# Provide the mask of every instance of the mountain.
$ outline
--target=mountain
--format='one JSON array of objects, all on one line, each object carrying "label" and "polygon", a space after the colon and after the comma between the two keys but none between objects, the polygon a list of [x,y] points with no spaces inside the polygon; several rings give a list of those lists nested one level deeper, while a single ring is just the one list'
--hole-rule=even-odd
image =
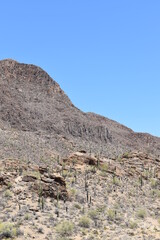
[{"label": "mountain", "polygon": [[159,205],[160,193],[160,138],[142,133],[136,133],[130,129],[116,122],[93,113],[85,113],[76,108],[57,83],[42,69],[33,65],[22,64],[10,59],[0,61],[0,220],[0,239],[14,239],[18,240],[37,239],[60,240],[64,239],[77,240],[118,240],[122,239],[143,240],[160,240],[160,209]]},{"label": "mountain", "polygon": [[156,155],[160,155],[160,138],[149,135],[151,134],[136,133],[130,129],[116,122],[93,113],[85,113],[75,107],[67,96],[56,82],[43,70],[35,65],[19,63],[11,59],[7,59],[0,61],[0,130],[1,134],[0,139],[0,152],[2,158],[9,157],[10,155],[21,158],[37,159],[40,157],[51,157],[56,154],[64,156],[74,151],[82,151],[91,152],[105,156],[115,157],[122,153],[134,150],[142,150]]}]

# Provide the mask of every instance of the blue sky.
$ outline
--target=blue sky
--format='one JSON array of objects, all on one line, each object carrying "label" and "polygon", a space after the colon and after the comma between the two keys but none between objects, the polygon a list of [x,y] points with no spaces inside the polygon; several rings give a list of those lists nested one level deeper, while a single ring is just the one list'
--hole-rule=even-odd
[{"label": "blue sky", "polygon": [[72,0],[29,0],[25,1],[19,0],[6,0],[0,2],[0,59],[12,58],[18,61],[38,65],[47,71],[60,85],[77,107],[86,112],[95,112],[122,123],[136,131],[145,132],[160,136],[160,112],[159,108],[160,98],[159,90],[160,84],[160,0],[153,0]]}]

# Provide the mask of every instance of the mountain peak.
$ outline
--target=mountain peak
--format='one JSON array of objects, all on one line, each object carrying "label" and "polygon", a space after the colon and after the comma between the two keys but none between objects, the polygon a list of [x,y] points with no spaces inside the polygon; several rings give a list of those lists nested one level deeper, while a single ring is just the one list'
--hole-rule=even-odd
[{"label": "mountain peak", "polygon": [[8,65],[12,65],[18,63],[16,60],[8,58],[9,59],[6,59],[0,60],[0,64],[1,63]]},{"label": "mountain peak", "polygon": [[32,82],[34,85],[37,84],[37,87],[41,85],[45,85],[47,87],[53,86],[56,90],[60,88],[58,84],[41,68],[35,65],[31,64],[29,64],[21,63],[13,59],[5,59],[0,61],[0,72],[2,76],[0,79],[0,83],[4,83],[4,79],[8,84],[8,91],[13,83],[15,85],[19,84],[25,86],[26,82]]},{"label": "mountain peak", "polygon": [[30,64],[19,63],[12,59],[6,59],[1,61],[0,62],[0,120],[2,126],[10,127],[16,131],[23,133],[26,132],[37,134],[41,131],[47,138],[48,144],[58,152],[63,154],[79,149],[93,151],[97,154],[101,150],[104,155],[119,155],[120,153],[132,150],[143,149],[155,152],[156,154],[160,154],[160,139],[144,134],[139,134],[135,133],[130,129],[118,123],[104,117],[93,114],[88,114],[81,111],[75,107],[67,96],[56,82],[40,67]]}]

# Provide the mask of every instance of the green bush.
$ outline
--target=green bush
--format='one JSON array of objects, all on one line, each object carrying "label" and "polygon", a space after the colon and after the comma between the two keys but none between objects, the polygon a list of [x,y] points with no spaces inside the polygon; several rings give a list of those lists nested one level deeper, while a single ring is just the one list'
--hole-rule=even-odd
[{"label": "green bush", "polygon": [[73,223],[68,221],[63,221],[65,222],[59,223],[56,227],[56,232],[62,236],[67,236],[72,235],[74,227]]},{"label": "green bush", "polygon": [[129,153],[127,152],[126,151],[123,155],[124,158],[128,158],[129,157]]},{"label": "green bush", "polygon": [[98,204],[97,209],[96,211],[100,213],[103,213],[105,211],[106,207],[105,205],[99,205]]},{"label": "green bush", "polygon": [[71,197],[75,197],[76,193],[77,193],[76,189],[72,188],[69,188],[68,190],[69,194]]},{"label": "green bush", "polygon": [[154,197],[160,198],[160,190],[156,189],[152,189],[150,193],[151,193],[151,196],[156,196]]},{"label": "green bush", "polygon": [[91,210],[88,212],[88,216],[92,219],[97,219],[99,214],[97,210]]},{"label": "green bush", "polygon": [[28,214],[27,213],[24,217],[25,220],[29,220],[30,219],[30,215]]},{"label": "green bush", "polygon": [[157,179],[152,178],[151,181],[151,186],[152,188],[156,188],[157,184],[158,184]]},{"label": "green bush", "polygon": [[79,222],[79,226],[86,228],[89,228],[90,226],[90,219],[86,216],[84,216],[80,218]]},{"label": "green bush", "polygon": [[142,218],[140,219],[144,219],[146,216],[146,211],[143,209],[141,209],[137,211],[137,217]]},{"label": "green bush", "polygon": [[106,163],[104,163],[100,165],[99,169],[104,172],[107,172],[108,170],[108,164]]},{"label": "green bush", "polygon": [[8,222],[3,222],[5,223],[0,222],[0,235],[1,235],[5,238],[13,238],[18,235],[17,232],[17,228],[12,224]]},{"label": "green bush", "polygon": [[75,203],[74,206],[75,208],[80,209],[81,209],[81,206],[77,203]]},{"label": "green bush", "polygon": [[114,176],[113,179],[113,184],[119,186],[120,186],[120,182],[118,178]]},{"label": "green bush", "polygon": [[7,198],[11,198],[12,197],[12,193],[9,189],[4,192],[4,196]]},{"label": "green bush", "polygon": [[156,193],[156,195],[159,199],[160,197],[160,190],[157,190]]},{"label": "green bush", "polygon": [[108,219],[113,221],[115,218],[116,214],[115,210],[110,209],[107,211]]},{"label": "green bush", "polygon": [[134,221],[132,221],[134,220],[130,221],[129,226],[132,230],[133,229],[137,228],[138,224]]},{"label": "green bush", "polygon": [[8,182],[7,187],[9,189],[13,188],[12,187],[12,183],[10,182]]}]

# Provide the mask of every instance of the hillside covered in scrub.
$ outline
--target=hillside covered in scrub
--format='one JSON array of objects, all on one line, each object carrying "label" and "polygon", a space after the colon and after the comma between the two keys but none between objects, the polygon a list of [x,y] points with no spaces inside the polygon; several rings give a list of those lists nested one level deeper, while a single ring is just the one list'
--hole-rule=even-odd
[{"label": "hillside covered in scrub", "polygon": [[[0,130],[1,156],[4,158],[12,153],[12,157],[25,158],[30,157],[30,160],[37,160],[38,154],[50,157],[55,154],[59,154],[65,156],[74,151],[78,151],[83,150],[87,152],[92,152],[96,154],[100,152],[104,156],[112,157],[132,150],[145,151],[152,153],[158,156],[160,153],[160,139],[147,134],[133,132],[132,130],[116,122],[104,117],[91,113],[85,113],[75,107],[67,96],[56,82],[44,71],[39,67],[29,64],[22,64],[10,59],[0,61]],[[30,154],[30,156],[25,156]]]},{"label": "hillside covered in scrub", "polygon": [[85,113],[75,107],[57,83],[44,71],[39,67],[29,64],[22,64],[10,59],[0,61],[0,239],[10,239],[25,240],[29,239],[52,240],[160,240],[160,138],[144,133],[137,133],[119,123],[94,113]]}]

